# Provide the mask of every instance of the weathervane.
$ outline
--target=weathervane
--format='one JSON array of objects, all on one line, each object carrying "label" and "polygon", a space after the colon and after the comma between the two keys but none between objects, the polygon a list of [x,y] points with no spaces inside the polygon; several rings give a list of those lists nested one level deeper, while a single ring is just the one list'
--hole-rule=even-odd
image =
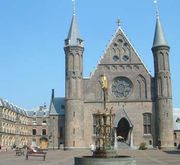
[{"label": "weathervane", "polygon": [[120,20],[118,17],[117,22],[118,27],[122,26],[121,25],[121,18]]},{"label": "weathervane", "polygon": [[75,0],[72,0],[73,6],[73,15],[76,15],[76,4]]},{"label": "weathervane", "polygon": [[160,14],[159,13],[159,9],[157,0],[154,0],[154,3],[156,8],[156,12],[157,18],[158,18]]}]

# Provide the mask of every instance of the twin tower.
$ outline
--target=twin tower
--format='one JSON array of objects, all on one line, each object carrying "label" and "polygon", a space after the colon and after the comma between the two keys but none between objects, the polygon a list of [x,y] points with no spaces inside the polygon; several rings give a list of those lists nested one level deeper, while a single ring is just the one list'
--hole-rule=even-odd
[{"label": "twin tower", "polygon": [[[80,36],[75,13],[73,14],[71,23],[70,28],[67,39],[65,41],[64,52],[65,50],[65,99],[66,103],[65,114],[65,148],[81,148],[88,147],[88,142],[90,145],[91,141],[87,142],[86,137],[91,136],[93,125],[93,121],[89,122],[89,120],[93,120],[91,117],[87,119],[88,113],[87,115],[86,109],[90,109],[90,104],[87,104],[88,108],[86,108],[85,99],[86,91],[83,89],[86,89],[86,81],[83,77],[83,54],[84,50],[83,41]],[[169,60],[169,50],[170,48],[166,40],[160,20],[159,16],[157,16],[156,21],[156,25],[153,45],[152,50],[154,58],[154,77],[152,77],[152,87],[151,91],[153,95],[152,103],[153,107],[152,113],[154,117],[152,125],[154,130],[152,135],[154,140],[153,145],[154,146],[160,145],[162,148],[166,148],[173,147],[173,130],[172,103],[172,99],[171,78]],[[85,127],[86,123],[90,123],[90,126]],[[134,123],[134,127],[138,126]],[[136,137],[133,138],[135,141]],[[96,103],[91,103],[94,105]]]}]

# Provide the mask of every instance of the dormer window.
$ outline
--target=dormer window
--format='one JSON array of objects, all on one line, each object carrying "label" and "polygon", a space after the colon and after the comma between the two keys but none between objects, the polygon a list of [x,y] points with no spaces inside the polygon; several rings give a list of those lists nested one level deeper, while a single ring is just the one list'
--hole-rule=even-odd
[{"label": "dormer window", "polygon": [[32,124],[34,125],[38,124],[36,122],[36,118],[33,118],[32,120]]},{"label": "dormer window", "polygon": [[180,118],[178,117],[177,116],[176,122],[179,123],[180,123]]},{"label": "dormer window", "polygon": [[43,120],[42,125],[46,125],[47,123],[47,121],[45,120]]},{"label": "dormer window", "polygon": [[61,109],[65,109],[65,106],[63,105],[61,105]]},{"label": "dormer window", "polygon": [[83,42],[83,40],[79,38],[77,38],[77,43],[81,45]]},{"label": "dormer window", "polygon": [[65,45],[69,45],[69,39],[66,39],[65,41]]}]

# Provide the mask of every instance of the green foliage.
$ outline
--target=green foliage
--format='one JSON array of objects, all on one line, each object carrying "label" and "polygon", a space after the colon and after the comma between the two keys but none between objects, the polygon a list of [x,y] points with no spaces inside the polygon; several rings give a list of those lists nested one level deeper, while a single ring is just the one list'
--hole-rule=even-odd
[{"label": "green foliage", "polygon": [[146,144],[145,142],[142,142],[139,147],[139,150],[146,150],[147,149]]}]

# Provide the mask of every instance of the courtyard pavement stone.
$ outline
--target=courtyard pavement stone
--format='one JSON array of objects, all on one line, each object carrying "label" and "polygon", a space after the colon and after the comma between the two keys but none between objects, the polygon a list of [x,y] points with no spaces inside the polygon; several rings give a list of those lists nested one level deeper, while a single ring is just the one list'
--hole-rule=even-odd
[{"label": "courtyard pavement stone", "polygon": [[[20,156],[16,156],[14,151],[11,150],[6,152],[2,151],[0,153],[0,165],[74,165],[74,157],[85,156],[92,155],[92,153],[88,150],[65,150],[67,151],[61,150],[51,150],[47,151],[46,159],[44,162],[42,157],[31,157],[30,156],[28,160],[25,160],[25,155]],[[120,149],[122,150],[118,150],[118,155],[123,155],[135,157],[136,161],[137,161],[137,165],[180,165],[180,150],[167,151],[157,150],[136,150]]]}]

